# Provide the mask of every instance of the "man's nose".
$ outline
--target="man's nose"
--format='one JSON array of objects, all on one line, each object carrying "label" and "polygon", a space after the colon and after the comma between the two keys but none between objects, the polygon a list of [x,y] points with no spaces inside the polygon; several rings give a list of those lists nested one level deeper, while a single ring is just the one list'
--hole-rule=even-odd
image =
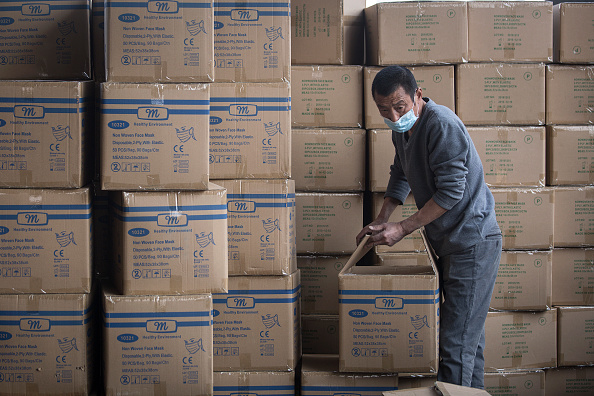
[{"label": "man's nose", "polygon": [[391,120],[393,122],[397,122],[400,117],[399,116],[395,109],[391,109],[389,112],[388,116],[387,118]]}]

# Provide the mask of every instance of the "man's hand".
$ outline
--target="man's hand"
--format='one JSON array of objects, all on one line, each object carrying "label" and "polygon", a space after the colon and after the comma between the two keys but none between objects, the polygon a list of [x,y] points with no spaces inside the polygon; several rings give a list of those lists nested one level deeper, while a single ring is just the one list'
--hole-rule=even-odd
[{"label": "man's hand", "polygon": [[384,223],[375,225],[371,224],[367,227],[371,233],[371,237],[367,241],[365,248],[371,248],[377,245],[383,245],[392,246],[404,238],[408,234],[403,227],[401,222],[392,222],[390,223]]}]

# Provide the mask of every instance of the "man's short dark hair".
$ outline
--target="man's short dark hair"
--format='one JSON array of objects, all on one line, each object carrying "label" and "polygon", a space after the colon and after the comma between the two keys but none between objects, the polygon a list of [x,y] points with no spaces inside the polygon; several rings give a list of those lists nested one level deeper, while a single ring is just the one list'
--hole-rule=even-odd
[{"label": "man's short dark hair", "polygon": [[372,95],[374,99],[376,93],[382,96],[388,96],[397,90],[402,87],[404,90],[411,98],[414,102],[414,95],[417,89],[417,82],[411,71],[404,67],[393,65],[395,66],[388,66],[379,71],[375,77],[372,84]]}]

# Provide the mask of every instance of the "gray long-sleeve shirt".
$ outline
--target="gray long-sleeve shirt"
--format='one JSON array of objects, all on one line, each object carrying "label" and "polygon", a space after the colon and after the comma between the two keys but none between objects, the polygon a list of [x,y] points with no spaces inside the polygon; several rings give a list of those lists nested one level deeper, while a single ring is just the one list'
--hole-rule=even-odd
[{"label": "gray long-sleeve shirt", "polygon": [[394,162],[390,169],[390,178],[386,195],[403,202],[412,190],[417,207],[421,208],[432,198],[441,207],[448,211],[425,227],[429,241],[439,256],[444,256],[471,247],[488,235],[501,234],[496,220],[493,196],[485,182],[481,160],[463,123],[449,108],[437,104],[430,99],[424,98],[426,103],[413,134],[392,132],[392,139],[396,150]]}]

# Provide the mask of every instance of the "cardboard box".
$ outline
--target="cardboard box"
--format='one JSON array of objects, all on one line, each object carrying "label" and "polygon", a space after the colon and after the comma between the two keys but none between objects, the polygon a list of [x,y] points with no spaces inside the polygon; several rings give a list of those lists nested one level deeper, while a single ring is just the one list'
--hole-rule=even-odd
[{"label": "cardboard box", "polygon": [[339,315],[301,315],[301,322],[302,352],[305,354],[339,354],[338,330],[339,324]]},{"label": "cardboard box", "polygon": [[542,370],[514,370],[512,371],[505,371],[489,373],[485,373],[484,377],[485,385],[485,390],[492,395],[527,396],[545,396],[545,372]]},{"label": "cardboard box", "polygon": [[213,336],[212,295],[206,294],[176,296],[158,295],[132,296],[118,296],[106,289],[103,296],[103,309],[104,331],[103,338],[105,395],[134,394],[148,394],[203,395],[212,394],[213,388]]},{"label": "cardboard box", "polygon": [[92,162],[88,160],[88,148],[91,142],[89,135],[93,109],[93,88],[91,82],[39,81],[0,81],[0,94],[3,107],[0,116],[0,187],[35,188],[79,188],[88,183],[90,176],[89,167]]},{"label": "cardboard box", "polygon": [[99,82],[105,82],[105,0],[92,0],[91,17],[92,29],[91,27],[92,39],[92,59],[93,69],[92,67],[94,81]]},{"label": "cardboard box", "polygon": [[107,190],[204,190],[208,187],[209,173],[208,162],[209,84],[137,84],[103,83],[100,109],[101,117],[101,188]]},{"label": "cardboard box", "polygon": [[574,125],[594,123],[594,66],[547,65],[546,72],[546,124],[569,124]]},{"label": "cardboard box", "polygon": [[269,178],[291,178],[291,96],[289,83],[218,83],[211,85],[209,167],[211,179]]},{"label": "cardboard box", "polygon": [[509,2],[468,2],[468,58],[470,62],[553,62],[553,3],[546,1],[511,1]]},{"label": "cardboard box", "polygon": [[422,267],[431,266],[431,260],[429,256],[426,251],[422,252],[410,252],[388,253],[383,253],[377,254],[376,258],[377,260],[375,264],[385,266],[413,267],[417,266]]},{"label": "cardboard box", "polygon": [[576,248],[571,248],[567,249],[554,249],[552,254],[553,288],[552,299],[553,305],[560,306],[562,305],[567,306],[594,305],[594,249]]},{"label": "cardboard box", "polygon": [[434,386],[437,377],[435,374],[419,375],[413,375],[403,374],[399,373],[399,390],[402,390]]},{"label": "cardboard box", "polygon": [[297,256],[297,265],[301,272],[301,308],[303,314],[327,314],[338,315],[338,274],[348,260],[349,256],[337,256],[333,257],[325,256]]},{"label": "cardboard box", "polygon": [[547,185],[579,185],[594,184],[594,125],[583,125],[581,126],[547,126]]},{"label": "cardboard box", "polygon": [[368,131],[368,189],[372,192],[386,192],[390,176],[390,166],[393,164],[395,155],[395,148],[392,142],[392,131],[388,129],[376,129]]},{"label": "cardboard box", "polygon": [[524,369],[556,367],[557,363],[557,309],[547,311],[529,312],[489,312],[485,325],[485,331],[487,342],[484,353],[485,357],[485,371],[495,371],[503,369]]},{"label": "cardboard box", "polygon": [[553,245],[554,215],[557,201],[555,197],[555,192],[552,188],[529,189],[496,188],[491,190],[494,196],[496,217],[503,236],[503,249],[523,249],[527,250],[542,249],[550,249]]},{"label": "cardboard box", "polygon": [[91,196],[89,188],[67,190],[33,189],[0,189],[0,261],[1,265],[0,290],[1,294],[24,293],[90,293],[92,273],[91,268],[92,257],[91,234]]},{"label": "cardboard box", "polygon": [[[443,105],[455,112],[454,77],[454,65],[443,65],[441,66],[425,66],[407,67],[413,74],[417,83],[417,86],[421,88],[424,97],[429,97],[438,104]],[[382,68],[378,67],[365,67],[364,69],[365,129],[376,129],[386,128],[383,118],[379,112],[373,98],[372,87],[373,80],[377,74]]]},{"label": "cardboard box", "polygon": [[554,247],[581,247],[594,246],[594,208],[592,204],[594,197],[594,186],[581,186],[577,187],[565,187],[555,188],[555,223],[554,231],[555,235],[554,242]]},{"label": "cardboard box", "polygon": [[482,161],[486,184],[490,186],[505,187],[545,187],[546,135],[544,127],[501,127],[468,127],[468,131]]},{"label": "cardboard box", "polygon": [[229,293],[213,295],[214,309],[214,371],[294,371],[300,358],[300,311],[299,307],[300,285],[300,275],[297,271],[289,276],[241,276],[229,278]]},{"label": "cardboard box", "polygon": [[382,391],[398,389],[398,373],[392,373],[375,374],[363,373],[344,373],[339,371],[339,357],[336,355],[325,355],[304,355],[301,376],[301,396],[308,396],[319,395],[328,396],[349,394],[355,394],[363,396],[380,396]]},{"label": "cardboard box", "polygon": [[214,19],[213,0],[194,0],[137,2],[130,0],[117,1],[113,0],[105,0],[105,51],[106,77],[107,81],[127,82],[214,82]]},{"label": "cardboard box", "polygon": [[558,366],[581,366],[594,365],[594,325],[594,307],[558,307],[558,337],[557,341],[558,355]]},{"label": "cardboard box", "polygon": [[[340,372],[385,372],[434,373],[438,369],[439,307],[440,300],[438,274],[432,259],[430,265],[405,267],[401,266],[350,266],[359,260],[361,248],[358,248],[339,275],[339,338]],[[414,340],[409,340],[407,334],[413,334]]]},{"label": "cardboard box", "polygon": [[91,78],[90,34],[91,0],[55,0],[50,3],[32,3],[13,0],[3,2],[2,16],[0,20],[0,41],[4,44],[0,49],[0,79],[7,80],[81,80]]},{"label": "cardboard box", "polygon": [[292,129],[292,174],[298,191],[365,191],[366,145],[366,131],[362,129]]},{"label": "cardboard box", "polygon": [[363,227],[363,193],[296,193],[297,254],[304,254],[313,253],[339,255],[350,254],[356,250],[356,235]]},{"label": "cardboard box", "polygon": [[189,294],[227,291],[228,272],[227,203],[226,190],[212,183],[208,191],[178,192],[115,192],[110,195],[113,221],[113,240],[116,257],[114,268],[117,290],[126,295],[139,294]]},{"label": "cardboard box", "polygon": [[[401,3],[379,3],[365,9],[366,25],[367,64],[373,65],[455,63],[467,62],[468,56],[468,34],[467,5],[463,2],[405,2]],[[396,41],[395,36],[405,36]]]},{"label": "cardboard box", "polygon": [[570,367],[566,368],[548,369],[545,373],[546,385],[545,390],[545,396],[586,396],[591,395],[594,391],[594,367]]},{"label": "cardboard box", "polygon": [[95,310],[91,308],[92,298],[91,294],[42,294],[16,295],[0,295],[0,302],[2,319],[2,342],[0,346],[0,353],[2,357],[2,382],[0,382],[0,393],[7,395],[48,394],[62,395],[67,394],[88,394],[93,388],[93,380],[98,371],[98,358],[95,353],[95,348],[99,341],[97,332],[98,326]]},{"label": "cardboard box", "polygon": [[480,389],[456,385],[438,381],[432,386],[407,390],[390,391],[381,393],[384,396],[487,396],[490,394],[484,390]]},{"label": "cardboard box", "polygon": [[239,394],[280,396],[285,395],[296,395],[295,372],[251,372],[246,371],[242,372],[213,372],[214,385],[213,392],[213,396],[235,396]]},{"label": "cardboard box", "polygon": [[363,66],[321,66],[293,66],[291,70],[292,112],[292,125],[296,127],[312,127],[363,128],[363,122]]},{"label": "cardboard box", "polygon": [[497,310],[519,311],[524,310],[545,310],[552,307],[552,251],[503,251],[493,293],[491,299],[490,308]]},{"label": "cardboard box", "polygon": [[305,64],[321,64],[364,65],[364,37],[365,23],[364,10],[367,3],[363,0],[334,0],[321,3],[315,0],[293,0],[291,4],[291,38],[292,42],[291,53],[291,61],[292,65]]},{"label": "cardboard box", "polygon": [[563,3],[557,4],[553,7],[554,51],[554,62],[559,63],[575,63],[582,64],[594,62],[594,47],[592,43],[594,36],[591,31],[585,28],[592,25],[592,21],[594,18],[594,6],[590,3],[585,3],[575,2],[573,3]]},{"label": "cardboard box", "polygon": [[541,64],[481,63],[479,64],[465,64],[457,66],[456,83],[456,111],[461,120],[467,125],[545,125],[545,66]]},{"label": "cardboard box", "polygon": [[236,2],[214,1],[214,58],[216,62],[215,75],[215,81],[220,82],[277,82],[290,80],[291,52],[290,3],[276,2],[272,0],[253,2],[244,0]]},{"label": "cardboard box", "polygon": [[297,269],[295,238],[295,184],[293,180],[284,179],[272,180],[221,180],[214,182],[227,189],[228,254],[229,270],[229,275],[290,275]]}]

